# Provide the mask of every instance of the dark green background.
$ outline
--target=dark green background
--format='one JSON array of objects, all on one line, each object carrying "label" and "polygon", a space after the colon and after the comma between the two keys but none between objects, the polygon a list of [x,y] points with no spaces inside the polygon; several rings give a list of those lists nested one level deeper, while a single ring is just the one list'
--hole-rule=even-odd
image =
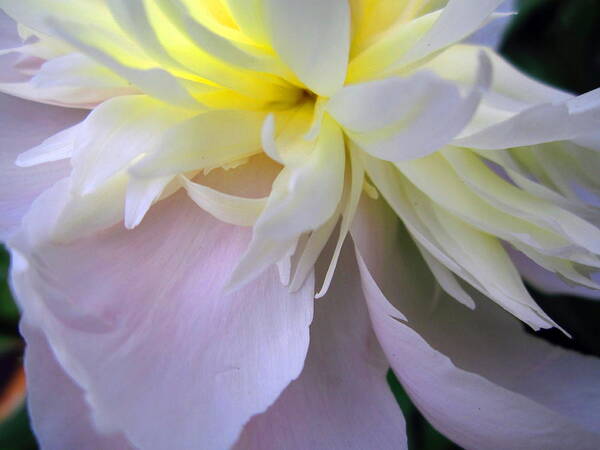
[{"label": "dark green background", "polygon": [[[533,76],[548,83],[573,92],[582,93],[600,87],[600,0],[520,0],[519,5],[520,13],[513,21],[506,35],[501,49],[503,54],[514,63]],[[546,311],[575,337],[569,341],[560,333],[552,330],[539,333],[540,338],[586,353],[600,356],[600,329],[597,325],[600,318],[600,302],[564,297],[545,297],[534,291],[535,296]],[[12,301],[6,282],[8,257],[4,251],[0,256],[0,388],[17,365],[23,349],[17,329],[18,312]],[[411,449],[444,450],[458,448],[434,430],[412,405],[395,378],[390,371],[388,380],[405,414]],[[22,410],[0,426],[0,450],[27,450],[37,448],[29,429],[26,411]]]}]

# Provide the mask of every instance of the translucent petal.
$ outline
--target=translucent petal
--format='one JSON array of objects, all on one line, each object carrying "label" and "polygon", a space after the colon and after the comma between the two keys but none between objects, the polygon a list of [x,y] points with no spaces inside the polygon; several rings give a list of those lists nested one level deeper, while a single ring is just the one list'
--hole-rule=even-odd
[{"label": "translucent petal", "polygon": [[336,92],[343,84],[345,79],[350,45],[350,10],[347,1],[331,0],[308,0],[301,2],[290,0],[264,0],[266,18],[273,46],[283,61],[288,64],[302,82],[311,90],[322,96],[329,96]]}]

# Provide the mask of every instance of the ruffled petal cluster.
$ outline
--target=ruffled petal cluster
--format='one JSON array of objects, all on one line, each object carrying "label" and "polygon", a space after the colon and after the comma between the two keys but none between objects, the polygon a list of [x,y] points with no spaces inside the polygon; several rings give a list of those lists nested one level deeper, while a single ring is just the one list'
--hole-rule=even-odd
[{"label": "ruffled petal cluster", "polygon": [[[577,97],[541,84],[520,73],[489,48],[468,41],[508,15],[497,11],[503,1],[281,0],[0,0],[8,37],[15,21],[19,39],[4,45],[0,91],[29,101],[4,96],[0,106],[7,137],[2,139],[1,232],[13,255],[12,284],[24,312],[23,332],[28,341],[32,418],[40,440],[46,448],[348,448],[406,448],[402,416],[384,382],[388,363],[427,418],[454,441],[468,448],[592,448],[600,442],[598,401],[585,402],[587,392],[597,398],[599,361],[545,344],[523,332],[519,320],[536,329],[558,326],[531,298],[518,272],[550,289],[565,290],[568,282],[585,294],[600,288],[592,275],[600,270],[599,156],[600,90]],[[66,403],[60,415],[47,410],[48,402]]]}]

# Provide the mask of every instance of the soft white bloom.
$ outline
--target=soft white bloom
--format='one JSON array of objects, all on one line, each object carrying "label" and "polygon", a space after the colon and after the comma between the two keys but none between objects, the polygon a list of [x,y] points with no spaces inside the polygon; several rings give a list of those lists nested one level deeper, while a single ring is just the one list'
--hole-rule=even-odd
[{"label": "soft white bloom", "polygon": [[25,0],[0,0],[0,6],[17,24],[22,43],[11,42],[11,22],[3,23],[4,61],[0,90],[39,104],[2,96],[2,235],[13,254],[12,282],[23,312],[32,421],[44,449],[192,448],[213,449],[406,448],[402,415],[386,385],[385,374],[390,364],[416,405],[439,431],[466,448],[597,448],[600,444],[600,361],[546,344],[525,333],[519,320],[536,329],[557,326],[527,293],[513,259],[533,281],[551,276],[547,289],[570,290],[563,280],[589,292],[599,287],[590,275],[600,268],[599,212],[600,90],[578,97],[547,87],[519,73],[489,48],[463,43],[471,36],[490,38],[484,27],[507,17],[496,11],[502,0]]}]

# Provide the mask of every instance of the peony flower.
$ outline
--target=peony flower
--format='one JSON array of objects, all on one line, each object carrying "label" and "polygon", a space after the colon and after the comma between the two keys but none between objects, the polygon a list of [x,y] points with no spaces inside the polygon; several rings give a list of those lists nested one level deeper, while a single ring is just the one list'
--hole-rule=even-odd
[{"label": "peony flower", "polygon": [[541,84],[519,73],[491,49],[463,41],[503,15],[494,11],[503,1],[281,0],[18,0],[0,0],[1,7],[17,24],[22,44],[10,42],[10,24],[3,25],[4,67],[2,109],[2,230],[13,257],[12,284],[23,313],[30,410],[37,437],[46,449],[208,449],[407,448],[403,417],[385,381],[389,365],[416,405],[437,429],[464,448],[597,448],[600,444],[599,360],[547,344],[524,331],[521,322],[536,330],[558,326],[528,295],[516,266],[534,281],[551,276],[551,289],[598,289],[591,274],[600,267],[600,231],[598,227],[600,90],[576,97]]}]

